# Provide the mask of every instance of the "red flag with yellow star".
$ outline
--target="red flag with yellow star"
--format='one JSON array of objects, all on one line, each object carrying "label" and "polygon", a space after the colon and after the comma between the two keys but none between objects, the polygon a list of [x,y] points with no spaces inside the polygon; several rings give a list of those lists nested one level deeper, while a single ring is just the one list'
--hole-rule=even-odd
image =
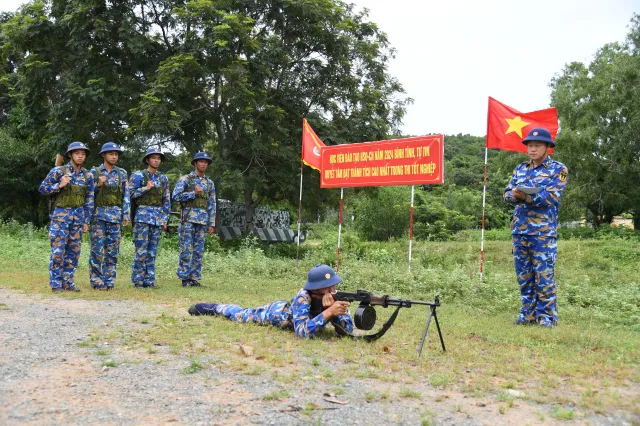
[{"label": "red flag with yellow star", "polygon": [[302,161],[307,165],[317,170],[321,170],[321,148],[325,146],[325,145],[319,138],[309,124],[306,119],[303,119],[302,140]]},{"label": "red flag with yellow star", "polygon": [[[526,145],[522,144],[522,140],[528,133],[531,129],[540,127],[545,128],[550,132],[554,141],[558,130],[558,120],[556,108],[552,108],[525,113],[522,113],[490,97],[489,97],[486,147],[526,153],[527,149]],[[549,153],[553,153],[553,149],[549,149]]]}]

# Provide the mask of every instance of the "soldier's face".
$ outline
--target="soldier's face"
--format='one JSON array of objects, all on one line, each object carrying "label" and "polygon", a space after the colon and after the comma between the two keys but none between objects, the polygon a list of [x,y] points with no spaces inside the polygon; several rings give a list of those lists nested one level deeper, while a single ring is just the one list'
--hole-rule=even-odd
[{"label": "soldier's face", "polygon": [[547,153],[547,143],[538,141],[530,141],[527,145],[527,151],[529,158],[535,162],[539,162],[543,160]]},{"label": "soldier's face", "polygon": [[161,156],[158,154],[151,154],[147,159],[147,163],[153,168],[157,169],[161,163]]},{"label": "soldier's face", "polygon": [[116,165],[119,158],[119,152],[117,151],[110,151],[103,154],[104,161],[105,160],[109,165],[114,166]]},{"label": "soldier's face", "polygon": [[82,150],[75,150],[70,153],[71,161],[75,164],[79,166],[81,166],[84,162],[86,158],[86,151]]},{"label": "soldier's face", "polygon": [[203,172],[205,172],[207,169],[209,165],[208,161],[203,159],[198,159],[200,160],[196,160],[195,164],[198,171]]}]

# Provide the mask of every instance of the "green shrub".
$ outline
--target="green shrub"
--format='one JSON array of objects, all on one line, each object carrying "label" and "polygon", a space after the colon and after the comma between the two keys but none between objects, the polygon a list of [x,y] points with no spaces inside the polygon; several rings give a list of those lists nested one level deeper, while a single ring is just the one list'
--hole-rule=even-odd
[{"label": "green shrub", "polygon": [[363,238],[369,241],[385,241],[393,237],[401,237],[408,233],[409,225],[410,191],[409,187],[380,187],[377,198],[372,197],[362,196],[355,201],[355,218],[354,225]]}]

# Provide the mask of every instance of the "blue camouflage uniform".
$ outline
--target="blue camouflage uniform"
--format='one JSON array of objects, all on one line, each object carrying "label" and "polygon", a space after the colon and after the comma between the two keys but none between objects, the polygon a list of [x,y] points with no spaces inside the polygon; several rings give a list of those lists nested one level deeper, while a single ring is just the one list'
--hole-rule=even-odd
[{"label": "blue camouflage uniform", "polygon": [[262,325],[270,325],[286,329],[294,329],[297,337],[305,338],[317,335],[329,323],[336,324],[349,333],[353,332],[354,325],[352,316],[348,313],[332,318],[329,322],[324,321],[322,313],[310,318],[311,306],[311,296],[308,290],[301,289],[291,303],[283,300],[274,302],[258,308],[244,308],[231,304],[200,304],[196,305],[199,314],[222,315],[233,321],[249,323],[256,323]]},{"label": "blue camouflage uniform", "polygon": [[135,255],[132,268],[132,283],[138,287],[155,287],[155,260],[158,246],[163,226],[167,224],[171,209],[169,182],[166,176],[159,172],[151,173],[146,170],[141,170],[132,174],[129,183],[131,199],[135,199],[142,197],[150,191],[146,189],[146,183],[148,179],[152,180],[157,188],[161,188],[161,205],[156,206],[140,204],[137,199],[137,208],[134,219],[133,236],[135,248]]},{"label": "blue camouflage uniform", "polygon": [[59,184],[63,175],[67,175],[72,179],[65,188],[77,187],[85,192],[83,204],[76,207],[60,207],[56,206],[50,214],[49,236],[51,243],[51,252],[49,268],[50,285],[53,290],[64,289],[71,290],[75,289],[74,276],[81,250],[82,229],[85,224],[89,225],[91,216],[93,212],[94,190],[94,184],[93,177],[86,169],[82,168],[77,172],[70,162],[66,166],[54,167],[40,185],[39,190],[43,195],[56,195],[60,197],[61,191]]},{"label": "blue camouflage uniform", "polygon": [[[216,200],[215,187],[213,181],[205,176],[200,178],[195,171],[178,180],[172,194],[173,200],[182,203],[181,221],[179,229],[180,254],[177,275],[184,282],[189,281],[193,284],[197,284],[201,277],[202,262],[207,228],[215,226],[216,206]],[[198,201],[194,190],[197,184],[202,188]],[[206,209],[194,206],[199,201],[202,206],[206,205]]]},{"label": "blue camouflage uniform", "polygon": [[[90,269],[90,282],[92,287],[98,289],[113,289],[116,278],[116,267],[118,259],[122,222],[130,219],[130,198],[127,172],[115,166],[109,173],[103,164],[91,171],[93,176],[106,176],[106,182],[102,187],[98,187],[97,180],[95,187],[95,209],[91,221],[91,251],[89,263]],[[107,186],[112,188],[120,186],[121,195],[120,205],[107,205],[101,206],[100,191]]]},{"label": "blue camouflage uniform", "polygon": [[[516,205],[511,225],[512,232],[514,261],[518,282],[520,286],[522,307],[517,323],[537,322],[543,325],[555,325],[558,319],[556,301],[556,285],[554,277],[554,268],[557,255],[557,223],[561,195],[567,183],[567,167],[547,156],[540,166],[534,167],[531,160],[520,164],[515,169],[509,183],[504,192],[504,200]],[[511,191],[518,186],[543,188],[538,192],[527,196],[525,201],[516,200]]]}]

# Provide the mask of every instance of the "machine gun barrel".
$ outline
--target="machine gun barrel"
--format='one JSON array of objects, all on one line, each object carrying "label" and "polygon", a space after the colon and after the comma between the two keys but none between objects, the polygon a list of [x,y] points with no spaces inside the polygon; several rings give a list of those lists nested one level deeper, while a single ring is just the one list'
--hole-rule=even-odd
[{"label": "machine gun barrel", "polygon": [[405,299],[400,299],[390,298],[385,295],[388,306],[395,306],[410,307],[414,305],[437,306],[436,307],[440,306],[439,296],[435,296],[435,301],[433,302],[418,301]]},{"label": "machine gun barrel", "polygon": [[362,304],[368,305],[388,307],[389,306],[399,306],[408,308],[414,305],[440,306],[439,296],[436,296],[434,302],[417,301],[414,300],[391,298],[388,295],[378,296],[368,291],[358,289],[356,293],[343,292],[339,291],[333,294],[333,299],[339,301],[358,302]]}]

